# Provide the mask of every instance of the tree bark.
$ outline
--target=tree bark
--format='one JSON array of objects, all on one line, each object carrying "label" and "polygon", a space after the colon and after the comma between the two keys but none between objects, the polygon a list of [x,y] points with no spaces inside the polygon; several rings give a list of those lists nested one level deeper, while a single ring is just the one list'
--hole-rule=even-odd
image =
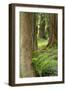
[{"label": "tree bark", "polygon": [[50,19],[49,22],[50,23],[49,26],[50,33],[49,38],[48,45],[46,46],[50,46],[50,47],[54,45],[55,44],[57,44],[57,15],[55,14],[50,14],[49,19]]},{"label": "tree bark", "polygon": [[33,14],[32,19],[32,24],[33,22],[32,29],[32,49],[33,51],[38,49],[37,39],[37,35],[38,29],[36,23],[36,14]]},{"label": "tree bark", "polygon": [[32,65],[32,14],[30,13],[20,13],[20,77],[30,77],[34,76],[34,74],[33,69],[31,63]]},{"label": "tree bark", "polygon": [[41,15],[40,25],[39,36],[41,38],[45,38],[43,39],[47,38],[45,36],[45,19],[44,21],[45,15],[43,16]]}]

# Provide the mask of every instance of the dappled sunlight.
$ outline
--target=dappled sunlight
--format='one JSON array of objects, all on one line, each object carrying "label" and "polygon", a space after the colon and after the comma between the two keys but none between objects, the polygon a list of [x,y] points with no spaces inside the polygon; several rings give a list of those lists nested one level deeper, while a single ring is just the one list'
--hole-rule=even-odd
[{"label": "dappled sunlight", "polygon": [[48,43],[48,40],[47,40],[40,38],[37,40],[38,44],[38,48],[41,49],[39,48],[44,48],[44,45],[45,47]]}]

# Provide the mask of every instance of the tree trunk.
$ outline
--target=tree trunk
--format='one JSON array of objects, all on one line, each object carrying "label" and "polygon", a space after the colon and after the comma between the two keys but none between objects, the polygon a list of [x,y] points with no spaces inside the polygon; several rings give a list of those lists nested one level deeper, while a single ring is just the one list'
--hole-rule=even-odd
[{"label": "tree trunk", "polygon": [[54,45],[55,44],[57,44],[57,15],[55,14],[50,14],[49,18],[50,16],[49,20],[50,18],[49,23],[50,23],[49,26],[50,33],[49,37],[48,46],[50,46],[50,47]]},{"label": "tree trunk", "polygon": [[33,69],[31,63],[32,65],[32,14],[30,13],[20,13],[20,76],[23,77],[30,77],[34,76]]},{"label": "tree trunk", "polygon": [[40,25],[39,36],[41,38],[45,38],[43,39],[47,38],[45,36],[45,19],[44,21],[45,15],[43,16],[41,15]]},{"label": "tree trunk", "polygon": [[36,23],[36,14],[33,14],[32,19],[32,24],[33,22],[32,29],[32,50],[37,50],[38,49],[37,38],[37,33],[38,29]]}]

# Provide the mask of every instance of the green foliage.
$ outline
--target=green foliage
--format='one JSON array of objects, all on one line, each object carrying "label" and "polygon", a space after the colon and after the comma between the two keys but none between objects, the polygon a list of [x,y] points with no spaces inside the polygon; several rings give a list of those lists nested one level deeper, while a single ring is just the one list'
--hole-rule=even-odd
[{"label": "green foliage", "polygon": [[[51,18],[50,20],[50,15],[51,15],[53,14],[43,13],[37,13],[36,16],[36,26],[38,27],[37,34],[37,38],[36,38],[38,46],[37,44],[38,48],[38,50],[34,51],[36,50],[33,51],[32,56],[32,63],[34,70],[36,74],[36,76],[56,76],[58,73],[57,69],[58,71],[58,61],[57,58],[58,60],[57,55],[58,55],[57,50],[57,43],[54,43],[53,46],[48,46],[47,48],[47,46],[49,42],[50,35],[51,31],[50,32],[51,27],[50,29],[50,24]],[[51,45],[51,42],[50,43]]]},{"label": "green foliage", "polygon": [[42,48],[40,49],[44,48],[44,45],[45,47],[48,43],[48,40],[46,40],[42,38],[38,38],[37,40],[38,44],[38,48]]},{"label": "green foliage", "polygon": [[36,72],[36,76],[53,76],[57,75],[57,69],[58,71],[57,62],[58,64],[57,59],[57,48],[49,48],[45,50],[37,51],[33,52],[33,53],[32,57],[33,55],[32,60],[32,64],[35,71]]}]

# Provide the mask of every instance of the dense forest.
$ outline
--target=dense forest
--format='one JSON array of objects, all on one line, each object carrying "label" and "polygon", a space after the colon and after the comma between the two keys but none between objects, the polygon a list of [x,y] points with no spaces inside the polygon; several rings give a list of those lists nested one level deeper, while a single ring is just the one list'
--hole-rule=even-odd
[{"label": "dense forest", "polygon": [[50,76],[56,76],[58,73],[58,65],[57,54],[58,56],[57,51],[58,46],[57,37],[58,39],[57,35],[58,37],[57,33],[58,35],[57,28],[58,22],[58,18],[57,14],[47,13],[36,13],[22,12],[24,13],[20,12],[20,77],[35,77]]}]

